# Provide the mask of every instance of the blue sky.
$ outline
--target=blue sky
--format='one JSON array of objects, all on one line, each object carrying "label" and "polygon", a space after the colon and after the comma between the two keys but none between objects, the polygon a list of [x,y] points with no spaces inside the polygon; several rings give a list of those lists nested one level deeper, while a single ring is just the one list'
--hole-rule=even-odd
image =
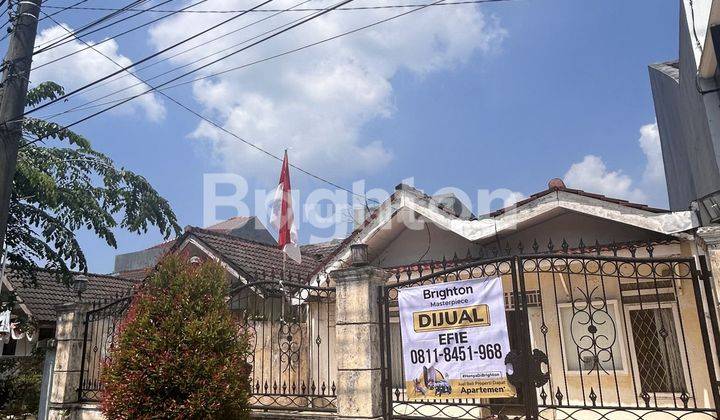
[{"label": "blue sky", "polygon": [[[658,143],[651,126],[644,129],[641,140],[641,127],[654,123],[655,118],[646,65],[677,57],[678,3],[669,1],[567,1],[521,0],[474,6],[445,6],[441,12],[420,12],[395,21],[389,32],[376,32],[381,41],[363,36],[257,66],[254,72],[167,91],[176,98],[223,122],[225,126],[279,154],[289,144],[291,160],[344,186],[363,178],[368,188],[392,189],[400,180],[413,177],[416,186],[430,193],[452,185],[474,195],[476,190],[505,188],[528,195],[543,189],[551,177],[565,177],[569,185],[666,207],[667,198],[657,175],[658,155],[640,147]],[[248,179],[250,189],[274,189],[279,174],[280,162],[251,154],[246,146],[218,139],[198,125],[198,119],[158,97],[151,101],[100,117],[76,127],[121,166],[143,174],[172,205],[182,225],[203,225],[203,173],[231,171]],[[118,40],[113,53],[133,61],[195,31],[187,22],[175,21]],[[93,272],[110,272],[115,253],[137,250],[161,240],[155,231],[139,236],[118,231],[119,249],[111,249],[85,232],[79,234]],[[65,67],[50,65],[35,77],[52,78],[71,84],[91,75],[86,62],[69,60]],[[318,32],[337,33],[363,20],[363,15],[329,15]],[[328,186],[295,171],[291,179],[303,196],[314,189]],[[56,16],[74,28],[99,13],[73,11]],[[313,39],[315,27],[277,41],[278,49]],[[301,243],[328,232],[300,223]],[[313,69],[326,67],[340,75],[337,80],[312,74]],[[249,2],[209,0],[207,8],[220,8]],[[115,31],[91,35],[87,40],[98,42]],[[165,116],[147,117],[158,106]],[[274,51],[275,44],[266,47],[259,56]],[[188,3],[177,1],[166,6],[176,8]],[[66,123],[82,114],[59,118]]]}]

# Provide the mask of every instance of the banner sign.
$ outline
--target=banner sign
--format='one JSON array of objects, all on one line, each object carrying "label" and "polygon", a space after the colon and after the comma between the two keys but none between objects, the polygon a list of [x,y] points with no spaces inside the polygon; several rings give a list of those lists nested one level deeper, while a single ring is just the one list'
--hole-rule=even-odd
[{"label": "banner sign", "polygon": [[406,396],[411,399],[425,399],[433,397],[452,398],[492,398],[511,397],[517,394],[515,389],[507,380],[505,358],[510,350],[505,312],[502,278],[474,279],[407,288],[398,290],[399,315],[402,339]]}]

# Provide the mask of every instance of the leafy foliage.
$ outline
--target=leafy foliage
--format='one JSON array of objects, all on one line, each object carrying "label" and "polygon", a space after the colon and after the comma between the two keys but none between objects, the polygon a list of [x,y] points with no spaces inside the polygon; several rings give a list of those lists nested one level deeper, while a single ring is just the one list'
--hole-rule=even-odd
[{"label": "leafy foliage", "polygon": [[[175,216],[168,202],[157,193],[145,178],[123,168],[116,168],[112,160],[92,148],[89,141],[80,135],[55,123],[27,117],[23,124],[23,134],[26,139],[19,152],[6,239],[9,248],[8,261],[17,269],[27,271],[31,279],[39,261],[47,268],[58,272],[61,279],[68,283],[72,280],[71,270],[87,271],[87,262],[75,235],[78,229],[89,229],[111,246],[117,246],[113,229],[120,227],[137,233],[145,233],[152,226],[156,226],[166,239],[181,232]],[[28,92],[27,105],[34,106],[61,96],[64,92],[62,87],[52,82],[45,82]],[[69,144],[69,147],[51,147],[44,144],[47,140]]]},{"label": "leafy foliage", "polygon": [[23,418],[27,415],[37,415],[39,406],[42,378],[42,371],[44,356],[44,351],[36,348],[30,356],[14,358],[0,358],[0,415],[4,418]]},{"label": "leafy foliage", "polygon": [[105,385],[102,397],[102,409],[107,418],[118,419],[179,418],[236,419],[248,418],[247,402],[250,391],[247,337],[233,321],[226,300],[228,285],[223,269],[218,263],[210,261],[197,266],[190,265],[181,256],[171,255],[162,260],[156,272],[134,297],[126,319],[120,329],[118,341],[102,371],[101,380]]}]

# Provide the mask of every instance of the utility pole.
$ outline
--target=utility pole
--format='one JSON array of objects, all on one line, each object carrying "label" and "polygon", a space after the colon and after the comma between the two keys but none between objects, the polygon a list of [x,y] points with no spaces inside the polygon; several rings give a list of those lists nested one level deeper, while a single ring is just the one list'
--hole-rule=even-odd
[{"label": "utility pole", "polygon": [[16,170],[18,150],[22,135],[22,118],[16,118],[23,114],[26,100],[33,53],[37,31],[38,21],[42,0],[19,0],[16,14],[10,17],[13,21],[12,33],[9,40],[8,50],[3,63],[5,67],[2,84],[2,95],[0,101],[0,251],[4,251],[10,200],[14,175]]}]

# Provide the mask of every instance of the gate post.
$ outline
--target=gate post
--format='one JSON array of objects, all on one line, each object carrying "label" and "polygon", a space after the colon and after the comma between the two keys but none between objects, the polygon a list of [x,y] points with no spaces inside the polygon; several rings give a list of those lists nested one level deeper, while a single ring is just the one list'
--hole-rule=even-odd
[{"label": "gate post", "polygon": [[50,401],[49,419],[63,418],[68,409],[68,404],[78,403],[82,364],[82,357],[84,338],[84,321],[89,305],[84,303],[74,302],[60,305],[55,308],[58,315],[56,325],[56,334],[55,363],[52,378]]},{"label": "gate post", "polygon": [[381,339],[380,312],[378,301],[379,287],[388,279],[388,273],[380,268],[364,265],[357,265],[351,268],[339,270],[330,273],[336,284],[336,328],[335,355],[338,373],[337,394],[337,417],[355,419],[379,419],[383,417],[383,396],[380,343]]},{"label": "gate post", "polygon": [[[720,290],[720,226],[705,226],[699,228],[696,233],[696,237],[697,241],[702,248],[704,248],[708,257],[710,268],[715,283],[713,289]],[[714,297],[710,298],[714,301]],[[717,305],[717,301],[713,304]]]}]

